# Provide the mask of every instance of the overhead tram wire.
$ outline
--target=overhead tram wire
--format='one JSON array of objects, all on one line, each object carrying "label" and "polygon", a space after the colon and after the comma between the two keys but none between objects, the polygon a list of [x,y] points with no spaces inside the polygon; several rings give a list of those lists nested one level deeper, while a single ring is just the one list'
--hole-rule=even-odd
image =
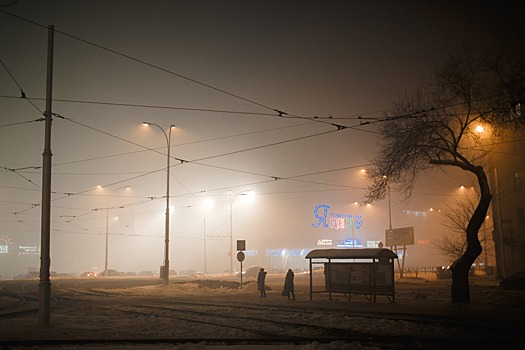
[{"label": "overhead tram wire", "polygon": [[[213,86],[175,72],[169,70],[129,55],[117,51],[92,42],[61,31],[54,28],[55,32],[98,48],[147,66],[178,77],[194,83],[222,93],[269,110],[276,112],[278,117],[285,118],[295,118],[313,121],[331,125],[340,130],[349,128],[346,126],[321,120],[317,117],[307,117],[291,114],[244,97]],[[0,12],[41,27],[47,29],[47,26],[0,9]],[[370,122],[360,123],[364,125],[387,121],[392,118],[387,118]]]},{"label": "overhead tram wire", "polygon": [[[283,179],[282,177],[260,174],[237,170],[231,168],[221,167],[198,163],[201,160],[214,158],[219,157],[224,155],[215,155],[215,156],[199,159],[196,161],[189,161],[178,159],[181,163],[177,165],[179,165],[185,162],[190,162],[198,165],[205,166],[227,170],[231,171],[235,171],[260,176],[272,178],[262,182],[261,183],[274,181],[276,179]],[[153,149],[140,145],[128,140],[119,137],[111,134],[83,124],[81,123],[77,123],[83,126],[90,128],[96,131],[101,132],[109,136],[115,137],[123,141],[125,141],[146,149],[160,153],[162,153]],[[280,142],[239,151],[234,152],[226,154],[225,155],[232,154],[255,149],[260,148],[268,147],[273,145],[280,144],[296,140],[295,138],[290,140],[282,141]],[[337,131],[338,130],[332,130],[327,132],[302,137],[296,139],[302,139],[320,135]],[[149,175],[149,174],[161,171],[164,169],[159,169],[131,178],[133,179]],[[56,198],[56,200],[68,197],[76,194],[68,194],[64,197]],[[71,120],[73,119],[65,118],[59,115],[55,115],[65,120],[73,121]],[[85,193],[91,191],[91,189],[85,191],[76,193],[77,195]],[[128,181],[130,180],[128,179],[127,179],[113,183],[116,184]],[[415,113],[421,113],[420,111]]]},{"label": "overhead tram wire", "polygon": [[[172,166],[177,166],[183,164],[184,162],[215,168],[243,173],[270,178],[268,182],[275,181],[276,176],[255,173],[223,167],[199,163],[200,160],[211,159],[227,155],[234,154],[255,149],[258,149],[294,141],[296,140],[303,139],[330,133],[338,131],[336,130],[332,130],[325,132],[301,137],[261,146],[240,151],[232,152],[226,154],[213,156],[190,161],[177,158],[173,158],[182,162]],[[128,140],[90,126],[77,122],[70,118],[66,118],[57,114],[54,114],[64,120],[70,121],[93,130],[129,143],[148,150],[163,154],[163,153]],[[164,170],[164,168],[159,169],[113,183],[105,186],[109,186],[125,182],[152,174]],[[53,201],[59,200],[74,195],[86,193],[91,191],[94,189],[90,189],[79,192],[68,194],[62,197],[53,199]]]},{"label": "overhead tram wire", "polygon": [[[161,67],[137,58],[92,42],[61,31],[55,28],[55,32],[87,44],[116,55],[147,66],[171,75],[173,75],[196,84],[238,99],[269,110],[276,112],[278,117],[288,118],[286,117],[296,118],[313,121],[334,126],[339,130],[347,128],[345,126],[316,119],[312,117],[305,117],[291,114],[255,101],[216,87],[211,85]],[[0,9],[1,12],[19,19],[44,28],[47,28],[47,26]]]},{"label": "overhead tram wire", "polygon": [[[262,148],[308,138],[318,136],[329,133],[335,132],[337,130],[331,130],[329,131],[315,134],[278,142],[266,145],[259,146],[243,150],[202,158],[195,160],[190,160],[192,161],[178,159],[181,163],[186,162],[208,167],[218,168],[219,169],[238,172],[247,174],[268,177],[268,175],[259,174],[235,169],[198,163],[199,161],[211,159]],[[117,136],[92,127],[75,121],[73,119],[60,116],[62,119],[73,122],[93,130],[135,145],[142,148],[146,148],[144,150],[124,153],[127,154],[148,151],[152,151],[160,153],[154,149],[149,148]],[[54,164],[55,166],[75,163],[87,161],[95,160],[118,156],[120,155],[112,155],[108,156],[91,158],[86,160],[79,160],[71,162],[67,162],[58,164]],[[131,178],[134,179],[140,177],[149,175],[156,172],[162,171],[162,168],[157,170],[145,173],[140,173],[141,175]],[[212,139],[211,140],[226,138],[224,137]],[[239,135],[227,136],[230,137],[240,136]],[[130,181],[128,179],[118,182]],[[179,163],[173,166],[181,165]],[[253,133],[245,133],[249,135]],[[210,141],[209,139],[204,141]]]},{"label": "overhead tram wire", "polygon": [[[238,185],[233,187],[242,187],[251,186],[273,182],[276,180],[284,180],[307,183],[317,184],[321,185],[334,186],[340,188],[355,189],[355,187],[351,186],[338,185],[338,184],[323,183],[314,181],[300,180],[296,178],[300,177],[311,176],[313,175],[351,169],[364,166],[363,164],[358,166],[354,166],[323,171],[299,175],[288,177],[284,177],[246,172],[253,175],[262,176],[268,178],[267,180]],[[183,197],[189,195],[195,195],[209,192],[213,192],[232,188],[230,185],[228,188],[203,190],[196,192],[190,192],[176,196],[174,197]],[[94,190],[95,189],[90,189],[74,193],[65,194],[65,196],[54,199],[53,201],[77,195],[81,195]],[[155,200],[161,199],[164,197],[148,197],[148,200],[140,201],[135,205],[139,205]],[[105,185],[106,186],[110,186],[129,181],[130,178]],[[22,213],[31,209],[39,205],[32,205],[31,207],[18,213]],[[233,169],[223,168],[227,170],[237,171]],[[144,175],[138,176],[133,178],[149,175],[149,173]],[[155,171],[156,172],[164,169],[160,169]]]},{"label": "overhead tram wire", "polygon": [[[256,131],[218,137],[208,139],[189,142],[181,143],[177,144],[177,146],[185,146],[189,145],[215,141],[244,136],[263,133],[268,132],[281,130],[289,128],[293,128],[310,124],[311,123],[305,123],[303,124],[269,129]],[[53,164],[54,167],[59,166],[90,161],[122,156],[149,151],[152,149],[144,149],[146,150],[141,150],[121,153],[103,156],[84,159]],[[65,120],[71,120],[70,118]],[[54,173],[61,174],[56,172]]]},{"label": "overhead tram wire", "polygon": [[[308,135],[277,142],[245,149],[212,156],[200,158],[195,160],[188,160],[172,157],[182,163],[186,162],[193,163],[204,160],[212,159],[225,156],[264,148],[282,144],[310,138],[324,135],[336,132],[339,130],[330,130],[328,131],[315,133],[311,135]],[[120,137],[85,124],[78,122],[71,118],[67,118],[60,116],[63,119],[77,124],[106,135],[120,140],[134,145],[138,147],[164,155],[165,154],[155,149],[144,146],[137,143]],[[361,125],[357,125],[355,126],[344,127],[350,129],[356,128]],[[207,166],[209,165],[201,164]]]},{"label": "overhead tram wire", "polygon": [[[275,111],[275,109],[258,102],[248,99],[236,94],[227,91],[202,82],[175,72],[169,70],[137,58],[86,40],[64,32],[56,29],[55,32],[103,50],[125,58],[161,71],[178,77],[191,82],[225,94],[269,110]],[[20,16],[11,13],[4,10],[0,10],[1,12],[27,22],[47,29],[47,26]]]},{"label": "overhead tram wire", "polygon": [[[181,111],[200,112],[214,113],[233,114],[258,115],[263,116],[275,117],[275,113],[269,113],[246,111],[223,110],[221,109],[192,108],[188,107],[166,106],[141,104],[125,103],[98,101],[75,100],[71,99],[60,99],[54,98],[53,101],[56,102],[67,103],[86,104],[106,106],[125,107],[143,108],[152,109],[183,110]],[[0,95],[1,98],[18,99],[21,97],[6,95]],[[45,98],[41,97],[32,97],[31,100],[38,100],[45,101]]]},{"label": "overhead tram wire", "polygon": [[22,98],[28,101],[34,108],[40,112],[40,114],[44,114],[44,112],[37,107],[31,100],[26,97],[26,94],[21,86],[18,82],[14,77],[5,64],[1,58],[0,61],[0,62],[13,81],[17,86],[20,90],[20,94],[21,94],[19,98]]},{"label": "overhead tram wire", "polygon": [[[275,117],[275,113],[267,113],[247,111],[240,111],[216,109],[196,108],[171,106],[149,105],[144,104],[122,103],[112,102],[79,100],[67,99],[59,99],[53,98],[54,102],[87,104],[113,106],[158,109],[179,110],[197,112],[232,114],[254,115]],[[378,121],[382,121],[384,118],[364,118],[363,115],[370,114],[374,114],[379,112],[374,112],[362,113],[355,116],[341,117],[322,117],[316,116],[312,117],[294,116],[283,112],[277,111],[278,113],[282,113],[288,116],[281,116],[284,118],[305,120],[314,123],[319,122],[324,119],[352,120],[371,119]],[[356,127],[344,126],[332,123],[326,122],[324,123],[337,127],[339,130],[347,128],[354,128]],[[0,95],[0,98],[18,99],[21,97],[6,95]],[[38,97],[33,97],[30,99],[44,101],[46,98]],[[359,130],[366,132],[373,132],[368,130]],[[296,126],[288,126],[292,128]],[[365,124],[361,123],[360,126]]]},{"label": "overhead tram wire", "polygon": [[43,117],[38,119],[25,121],[13,123],[8,124],[0,125],[0,128],[5,127],[9,127],[24,124],[32,123],[37,122],[44,121]]},{"label": "overhead tram wire", "polygon": [[[55,29],[56,32],[74,39],[107,51],[145,65],[162,71],[176,76],[208,88],[225,94],[273,111],[277,113],[278,117],[285,118],[294,118],[327,124],[336,127],[338,131],[349,127],[347,126],[321,120],[317,116],[308,117],[291,114],[265,105],[241,96],[196,80],[147,62],[109,48],[94,43]],[[164,108],[186,110],[203,111],[219,113],[236,113],[274,116],[274,114],[266,113],[245,112],[208,109],[201,109],[169,107],[154,106],[127,104],[97,102],[66,100],[61,100],[55,99],[55,101],[85,103],[91,103],[113,105],[122,105],[138,107],[157,108]],[[0,10],[2,12],[44,28],[48,28],[41,24],[10,13],[5,11]],[[21,88],[22,96],[25,97],[24,93]]]},{"label": "overhead tram wire", "polygon": [[[331,130],[329,131],[315,134],[269,144],[256,147],[223,154],[211,156],[191,161],[173,158],[180,161],[181,163],[172,166],[176,166],[186,162],[204,166],[239,172],[254,175],[267,176],[265,175],[257,174],[245,171],[199,163],[199,161],[211,159],[234,154],[267,147],[280,144],[291,142],[302,139],[318,136],[329,133],[335,132],[337,130]],[[87,125],[77,122],[70,118],[66,118],[56,114],[53,114],[65,120],[70,121],[104,134],[135,145],[142,148],[145,148],[145,151],[152,151],[163,154],[155,149],[149,148],[128,140],[119,137]],[[101,159],[110,157],[119,156],[120,155],[112,155],[108,156],[91,158],[86,160],[81,160],[57,164],[53,165],[60,165],[76,163],[84,161]],[[148,172],[132,178],[133,179],[151,174],[163,170],[159,169],[154,171]],[[140,152],[144,152],[142,151],[128,152],[124,154],[127,154]],[[216,138],[210,140],[220,139],[224,139],[222,138]],[[231,137],[238,136],[240,135],[228,136]],[[126,179],[121,182],[127,181]],[[251,134],[250,132],[245,134]]]},{"label": "overhead tram wire", "polygon": [[[4,167],[1,167],[4,169],[13,173],[27,181],[39,189],[41,189],[41,187],[40,185],[35,183],[30,179],[23,175],[18,171],[21,169],[12,169]],[[32,168],[36,168],[34,167],[29,167]]]},{"label": "overhead tram wire", "polygon": [[[223,167],[215,166],[204,164],[199,163],[199,161],[212,159],[220,157],[249,151],[273,146],[309,138],[323,135],[335,132],[339,130],[331,130],[323,132],[291,139],[272,143],[264,145],[254,147],[246,149],[213,156],[205,157],[194,160],[188,160],[172,157],[182,163],[173,165],[173,166],[177,166],[183,163],[191,163],[214,168],[224,169]],[[63,119],[77,124],[106,135],[120,140],[134,145],[141,148],[161,154],[165,154],[155,149],[150,148],[112,134],[101,130],[76,121],[71,118],[67,118],[60,116]],[[247,173],[242,171],[238,172]]]},{"label": "overhead tram wire", "polygon": [[[279,142],[238,151],[212,156],[189,161],[186,162],[195,163],[200,161],[233,154],[265,147],[297,140],[320,135],[327,133],[334,132],[334,130],[323,133],[319,133],[294,139]],[[88,161],[97,160],[106,158],[115,157],[148,151],[155,151],[155,149],[147,148],[144,150],[136,151],[117,154],[105,156],[73,161],[55,164],[53,165],[56,166],[64,165]],[[248,135],[252,134],[284,129],[285,128],[275,128],[273,129],[265,130],[246,133],[227,136],[179,144],[179,146],[219,140],[224,139]],[[399,118],[408,117],[412,117],[417,114],[427,112],[425,111],[417,111],[419,112],[410,113],[399,116]],[[373,123],[385,121],[385,118],[362,118],[358,115],[357,119],[374,119]],[[75,122],[78,124],[106,134],[113,137],[118,137],[91,127],[81,123]],[[286,128],[296,127],[301,125],[296,125],[294,126],[287,126]],[[350,129],[357,128],[357,126],[349,126]],[[73,119],[63,118],[72,122]],[[132,142],[121,138],[120,139],[127,142]],[[435,107],[426,111],[435,110]],[[205,164],[199,164],[205,166],[210,166]],[[369,121],[364,124],[371,124]],[[390,117],[394,119],[398,117]],[[40,121],[40,119],[34,121]],[[135,144],[141,147],[141,145]]]}]

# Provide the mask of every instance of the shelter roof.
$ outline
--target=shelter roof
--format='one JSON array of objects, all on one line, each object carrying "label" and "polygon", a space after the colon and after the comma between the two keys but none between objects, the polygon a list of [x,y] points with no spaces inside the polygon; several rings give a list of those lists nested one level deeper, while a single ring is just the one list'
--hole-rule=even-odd
[{"label": "shelter roof", "polygon": [[311,259],[318,259],[322,258],[331,259],[375,259],[384,258],[393,259],[398,258],[397,254],[392,251],[392,250],[384,248],[343,248],[339,249],[316,249],[309,252],[304,258]]}]

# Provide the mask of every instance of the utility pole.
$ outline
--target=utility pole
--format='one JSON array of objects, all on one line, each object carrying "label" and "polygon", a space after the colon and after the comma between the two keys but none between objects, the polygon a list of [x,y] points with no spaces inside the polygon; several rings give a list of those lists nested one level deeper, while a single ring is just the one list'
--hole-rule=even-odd
[{"label": "utility pole", "polygon": [[52,106],[52,89],[53,67],[54,25],[48,25],[48,45],[47,68],[46,97],[45,124],[45,144],[43,154],[42,189],[41,232],[41,258],[39,288],[39,323],[43,325],[50,325],[50,304],[51,294],[50,271],[50,229],[51,175],[52,157],[51,144]]}]

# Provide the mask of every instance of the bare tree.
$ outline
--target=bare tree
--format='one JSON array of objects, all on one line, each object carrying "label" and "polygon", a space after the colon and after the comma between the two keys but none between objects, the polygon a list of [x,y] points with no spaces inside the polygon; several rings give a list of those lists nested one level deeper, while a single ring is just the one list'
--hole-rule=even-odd
[{"label": "bare tree", "polygon": [[[447,206],[443,209],[439,211],[438,219],[440,223],[446,230],[444,234],[433,242],[433,247],[444,255],[450,257],[452,262],[462,256],[467,246],[465,233],[469,222],[476,208],[480,193],[476,193],[475,197],[467,195],[456,198],[451,206]],[[488,239],[486,234],[487,230],[492,231],[493,228],[491,224],[488,224],[486,219],[483,225],[483,235],[480,241],[486,254],[482,258],[478,257],[478,266],[482,261],[485,268],[485,272],[490,273],[487,269],[488,259],[487,250],[491,250],[491,257],[493,253],[492,245],[489,246],[487,241]]]},{"label": "bare tree", "polygon": [[395,103],[393,113],[377,124],[382,138],[377,156],[373,161],[373,166],[367,174],[369,182],[366,195],[366,203],[386,198],[387,188],[393,186],[408,199],[421,172],[429,172],[440,167],[443,171],[450,166],[459,168],[473,175],[478,182],[479,200],[464,230],[466,244],[463,254],[451,264],[452,276],[451,298],[454,303],[470,303],[469,269],[483,250],[477,235],[484,222],[492,197],[484,167],[491,147],[476,131],[476,127],[482,126],[491,131],[493,139],[508,129],[525,128],[524,118],[519,108],[525,101],[525,66],[523,61],[502,56],[484,55],[474,56],[467,48],[445,60],[435,73],[433,84],[426,90],[421,89],[413,96],[406,96]]},{"label": "bare tree", "polygon": [[446,228],[446,234],[444,234],[435,241],[433,245],[443,254],[455,260],[461,257],[466,248],[467,244],[465,233],[469,222],[475,210],[476,204],[470,197],[465,197],[454,201],[454,205],[439,211],[440,215],[439,220],[442,226]]}]

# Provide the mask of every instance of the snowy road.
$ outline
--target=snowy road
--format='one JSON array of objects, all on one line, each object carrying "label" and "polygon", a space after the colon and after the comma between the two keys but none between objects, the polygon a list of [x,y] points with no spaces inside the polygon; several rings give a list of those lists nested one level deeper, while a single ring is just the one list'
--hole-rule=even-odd
[{"label": "snowy road", "polygon": [[52,322],[49,327],[37,325],[38,305],[38,281],[0,281],[2,307],[0,311],[0,342],[18,349],[29,345],[54,346],[88,344],[92,347],[103,345],[121,346],[133,344],[147,345],[155,348],[161,344],[173,346],[183,344],[221,344],[232,346],[241,344],[262,345],[326,346],[334,346],[334,342],[352,350],[356,346],[374,349],[410,348],[429,349],[459,349],[490,344],[511,343],[518,340],[524,324],[520,315],[524,309],[522,292],[502,291],[492,286],[473,287],[473,292],[486,300],[467,306],[452,306],[446,298],[446,285],[434,282],[432,287],[428,284],[398,283],[395,304],[383,300],[373,304],[362,297],[353,297],[351,303],[341,295],[329,301],[326,296],[316,296],[314,301],[309,300],[308,287],[299,277],[297,283],[297,301],[290,302],[280,296],[279,287],[281,283],[280,276],[275,278],[274,288],[270,277],[268,298],[260,298],[253,283],[246,284],[243,289],[238,289],[232,281],[197,279],[175,280],[168,286],[163,286],[155,279],[120,278],[110,279],[66,279],[53,282]]}]

